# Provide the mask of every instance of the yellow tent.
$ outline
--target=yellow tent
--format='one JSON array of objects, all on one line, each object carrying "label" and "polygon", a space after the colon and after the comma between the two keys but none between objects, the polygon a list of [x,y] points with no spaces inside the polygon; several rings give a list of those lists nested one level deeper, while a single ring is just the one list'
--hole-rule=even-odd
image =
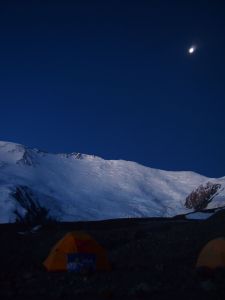
[{"label": "yellow tent", "polygon": [[78,231],[74,231],[66,234],[53,248],[47,258],[43,263],[48,271],[72,271],[79,272],[93,270],[103,270],[107,271],[110,270],[110,266],[105,249],[101,246],[89,235],[83,232]]},{"label": "yellow tent", "polygon": [[200,253],[197,262],[196,267],[206,267],[211,269],[220,268],[224,268],[225,266],[225,239],[223,238],[218,238],[212,240],[206,244]]}]

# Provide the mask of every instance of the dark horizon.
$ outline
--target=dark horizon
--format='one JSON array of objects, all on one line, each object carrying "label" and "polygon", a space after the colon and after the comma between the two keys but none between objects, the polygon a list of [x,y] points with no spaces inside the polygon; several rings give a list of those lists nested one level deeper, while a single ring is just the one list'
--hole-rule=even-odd
[{"label": "dark horizon", "polygon": [[[1,4],[0,17],[0,33],[1,37],[0,58],[0,140],[13,142],[55,153],[60,152],[78,152],[97,155],[106,159],[122,159],[136,162],[152,168],[175,171],[193,171],[209,177],[225,177],[225,123],[224,119],[225,107],[225,2],[217,1],[162,1],[111,1],[49,1],[12,1]],[[188,48],[196,44],[196,51],[190,56]]]}]

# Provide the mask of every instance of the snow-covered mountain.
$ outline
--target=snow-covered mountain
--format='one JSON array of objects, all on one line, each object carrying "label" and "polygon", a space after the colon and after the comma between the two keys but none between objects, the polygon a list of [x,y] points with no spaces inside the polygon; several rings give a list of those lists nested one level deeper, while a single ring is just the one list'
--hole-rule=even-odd
[{"label": "snow-covered mountain", "polygon": [[159,170],[146,167],[134,162],[119,160],[105,160],[99,157],[77,153],[65,154],[51,154],[34,149],[30,149],[21,145],[8,142],[0,142],[0,223],[15,222],[15,210],[25,215],[25,210],[13,195],[19,186],[28,187],[39,204],[48,209],[51,215],[62,221],[95,220],[128,217],[173,216],[193,211],[185,207],[185,199],[197,187],[209,181],[221,185],[219,192],[209,204],[208,208],[225,206],[225,177],[217,179],[208,178],[193,172],[175,172]]}]

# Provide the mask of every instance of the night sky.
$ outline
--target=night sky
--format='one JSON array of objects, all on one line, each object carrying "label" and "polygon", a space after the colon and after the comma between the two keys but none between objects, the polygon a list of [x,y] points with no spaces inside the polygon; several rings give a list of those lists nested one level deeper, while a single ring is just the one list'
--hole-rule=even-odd
[{"label": "night sky", "polygon": [[[181,1],[160,0],[112,1],[58,0],[50,1],[19,1],[1,0],[0,5],[0,140],[10,141],[52,152],[78,152],[97,155],[107,159],[121,159],[135,161],[150,167],[168,170],[191,170],[212,177],[225,176],[225,1],[220,0],[202,1],[197,0]],[[196,50],[192,55],[188,54],[188,48],[196,44]]]}]

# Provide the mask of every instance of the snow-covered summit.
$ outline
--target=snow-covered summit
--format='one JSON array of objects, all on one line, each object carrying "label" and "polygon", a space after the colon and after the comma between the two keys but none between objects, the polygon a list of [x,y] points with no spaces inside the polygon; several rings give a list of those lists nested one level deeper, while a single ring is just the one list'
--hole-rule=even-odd
[{"label": "snow-covered summit", "polygon": [[83,154],[78,152],[66,153],[52,154],[45,151],[42,151],[38,149],[32,149],[24,146],[20,144],[9,142],[0,141],[0,162],[5,163],[12,164],[16,163],[17,164],[25,163],[23,164],[32,165],[36,163],[34,162],[37,162],[39,157],[47,156],[56,155],[62,158],[73,159],[83,159],[90,160],[97,159],[99,160],[103,158],[93,155]]},{"label": "snow-covered summit", "polygon": [[[193,172],[175,172],[159,170],[146,167],[134,162],[119,160],[105,160],[97,156],[77,153],[65,154],[53,154],[25,147],[21,145],[7,142],[0,142],[0,222],[13,222],[15,218],[15,209],[23,210],[13,196],[13,194],[18,186],[25,186],[30,189],[38,202],[49,210],[50,214],[63,221],[88,220],[94,220],[114,218],[131,217],[172,216],[191,211],[184,206],[185,200],[192,190],[208,181],[220,183],[223,188],[225,184],[225,177],[218,179],[210,179]],[[222,189],[213,201],[218,206],[225,206],[225,195]]]}]

